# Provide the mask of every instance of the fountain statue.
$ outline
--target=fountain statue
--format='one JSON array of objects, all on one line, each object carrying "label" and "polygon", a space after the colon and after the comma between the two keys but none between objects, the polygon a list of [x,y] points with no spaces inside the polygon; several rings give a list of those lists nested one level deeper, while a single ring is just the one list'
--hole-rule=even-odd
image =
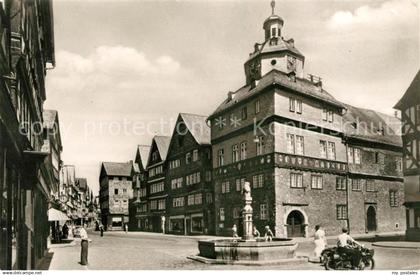
[{"label": "fountain statue", "polygon": [[249,182],[245,182],[242,190],[243,210],[242,208],[243,228],[243,234],[242,239],[235,238],[211,240],[200,240],[198,243],[199,255],[190,256],[188,258],[205,263],[218,264],[251,264],[255,265],[270,264],[278,264],[288,262],[292,262],[307,261],[304,259],[295,257],[295,251],[297,247],[297,243],[291,239],[285,239],[273,237],[271,241],[267,241],[263,238],[254,238],[254,232],[258,231],[253,224],[253,213],[251,191],[251,187]]},{"label": "fountain statue", "polygon": [[253,210],[251,205],[252,203],[251,190],[250,183],[245,181],[242,191],[244,206],[242,211],[243,223],[243,234],[242,239],[245,240],[254,240],[253,233]]}]

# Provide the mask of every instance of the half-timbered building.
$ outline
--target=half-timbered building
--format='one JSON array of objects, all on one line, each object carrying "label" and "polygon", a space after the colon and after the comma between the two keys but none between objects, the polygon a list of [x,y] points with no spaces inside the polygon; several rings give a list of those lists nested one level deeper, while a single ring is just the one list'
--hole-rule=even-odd
[{"label": "half-timbered building", "polygon": [[405,200],[407,223],[406,238],[412,240],[420,240],[420,70],[403,96],[395,106],[395,108],[401,111],[404,159],[403,164],[404,174]]}]

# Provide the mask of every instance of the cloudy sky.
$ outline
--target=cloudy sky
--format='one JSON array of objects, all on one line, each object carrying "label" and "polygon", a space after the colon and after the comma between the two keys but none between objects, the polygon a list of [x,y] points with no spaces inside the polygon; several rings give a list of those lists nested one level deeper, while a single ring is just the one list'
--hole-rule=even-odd
[{"label": "cloudy sky", "polygon": [[[87,177],[90,186],[97,192],[100,161],[127,161],[134,158],[137,144],[149,144],[153,134],[170,135],[178,112],[185,112],[209,115],[224,98],[229,90],[235,90],[244,85],[243,64],[255,43],[263,40],[262,22],[271,14],[270,0],[240,1],[97,1],[78,1],[54,0],[56,57],[57,66],[47,74],[47,108],[58,110],[64,149],[62,157],[65,163],[76,165],[77,177]],[[355,1],[277,0],[276,13],[284,18],[283,36],[295,39],[295,45],[306,57],[304,72],[322,76],[324,88],[338,99],[356,106],[370,108],[392,114],[394,105],[406,89],[419,68],[419,12],[417,0]]]}]

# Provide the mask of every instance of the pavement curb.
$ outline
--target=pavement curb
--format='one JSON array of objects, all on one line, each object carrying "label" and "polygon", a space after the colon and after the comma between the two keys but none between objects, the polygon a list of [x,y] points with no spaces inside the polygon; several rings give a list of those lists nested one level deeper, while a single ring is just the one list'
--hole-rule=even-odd
[{"label": "pavement curb", "polygon": [[68,243],[58,244],[50,244],[48,248],[50,249],[59,248],[67,247],[71,247],[76,245],[76,240],[72,240],[72,241]]},{"label": "pavement curb", "polygon": [[197,255],[191,255],[193,256],[189,256],[186,258],[192,260],[206,264],[225,265],[234,265],[255,266],[276,265],[280,264],[301,263],[307,263],[309,258],[300,256],[300,257],[288,259],[284,259],[273,261],[233,261],[229,260],[211,259],[207,258]]},{"label": "pavement curb", "polygon": [[420,250],[420,243],[416,246],[410,246],[412,245],[404,246],[396,244],[389,243],[375,242],[377,243],[372,243],[372,246],[378,247],[391,248],[408,249],[412,249],[416,250],[416,249]]}]

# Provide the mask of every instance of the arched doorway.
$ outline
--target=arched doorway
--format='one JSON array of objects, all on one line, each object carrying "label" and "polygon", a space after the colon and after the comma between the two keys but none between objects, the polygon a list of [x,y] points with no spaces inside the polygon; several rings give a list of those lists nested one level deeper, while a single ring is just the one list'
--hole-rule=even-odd
[{"label": "arched doorway", "polygon": [[304,227],[305,220],[303,215],[300,211],[296,210],[292,210],[287,217],[287,236],[290,237],[304,237],[305,229],[305,225]]},{"label": "arched doorway", "polygon": [[376,231],[377,227],[376,220],[376,211],[374,207],[372,205],[367,208],[367,228],[368,233],[369,232]]}]

